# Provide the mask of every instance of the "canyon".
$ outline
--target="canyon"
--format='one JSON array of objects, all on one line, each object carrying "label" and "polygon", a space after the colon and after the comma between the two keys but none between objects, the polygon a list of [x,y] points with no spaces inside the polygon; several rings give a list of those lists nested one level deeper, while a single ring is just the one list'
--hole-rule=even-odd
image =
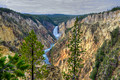
[{"label": "canyon", "polygon": [[[15,12],[16,11],[7,10],[3,11],[5,10],[0,9],[0,47],[2,50],[0,51],[4,56],[8,55],[12,55],[16,52],[18,52],[21,44],[24,40],[24,39],[32,29],[34,30],[36,35],[37,35],[38,40],[44,45],[44,50],[45,54],[43,55],[45,58],[45,63],[46,63],[50,66],[51,63],[53,66],[48,68],[51,70],[51,71],[47,80],[51,79],[52,80],[56,79],[65,80],[61,76],[62,72],[66,72],[68,71],[67,60],[69,56],[68,53],[70,53],[69,49],[66,45],[69,43],[68,40],[72,35],[73,31],[72,31],[75,21],[75,17],[68,19],[67,22],[63,22],[58,24],[58,26],[56,26],[52,20],[48,17],[44,16],[48,19],[45,19],[39,15],[35,16],[36,15],[27,15]],[[85,51],[85,53],[80,56],[83,60],[82,62],[84,65],[80,73],[78,73],[79,77],[79,80],[91,80],[90,76],[92,71],[93,71],[95,66],[96,60],[96,55],[98,55],[98,50],[103,46],[105,42],[105,41],[109,42],[113,40],[114,36],[115,35],[112,35],[117,28],[118,28],[117,40],[115,43],[110,49],[114,51],[118,50],[118,52],[114,53],[113,51],[113,53],[109,55],[110,52],[105,54],[105,55],[110,57],[113,56],[113,57],[109,59],[115,60],[115,64],[111,62],[111,63],[114,68],[114,69],[111,73],[111,77],[113,76],[117,80],[118,77],[115,76],[120,76],[120,74],[116,74],[119,72],[120,68],[120,10],[115,10],[117,11],[107,11],[99,13],[90,14],[83,16],[85,15],[80,16],[79,21],[79,28],[81,32],[82,30],[82,37],[81,35],[82,42],[80,44]],[[101,62],[101,64],[96,75],[97,80],[104,80],[105,74],[107,77],[107,72],[103,68],[107,69],[110,65],[106,64],[104,68],[103,65],[104,62]],[[55,73],[60,77],[53,76],[53,73]],[[107,46],[108,47],[101,50],[103,50],[108,48],[109,49],[106,42],[105,46]],[[108,59],[104,61],[109,62]],[[100,70],[102,71],[104,72],[100,72]],[[109,78],[113,80],[115,79]]]}]

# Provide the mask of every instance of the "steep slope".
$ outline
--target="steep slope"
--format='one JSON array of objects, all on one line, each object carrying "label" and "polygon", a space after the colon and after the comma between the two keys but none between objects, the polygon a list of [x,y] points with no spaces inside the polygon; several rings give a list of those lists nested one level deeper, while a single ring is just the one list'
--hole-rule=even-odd
[{"label": "steep slope", "polygon": [[52,33],[53,29],[54,29],[54,25],[50,19],[46,16],[35,15],[31,15],[18,13],[14,11],[8,9],[2,8],[0,8],[0,37],[3,45],[8,47],[12,49],[10,50],[17,50],[13,48],[18,48],[20,43],[23,39],[24,37],[28,35],[29,31],[34,30],[37,36],[39,41],[41,41],[44,46],[44,48],[48,48],[49,47],[51,43],[53,43],[55,39]]},{"label": "steep slope", "polygon": [[[93,14],[89,15],[85,18],[79,21],[79,24],[81,24],[81,26],[79,26],[80,30],[83,31],[82,36],[81,38],[83,39],[82,43],[79,45],[82,45],[85,50],[86,48],[86,53],[81,55],[82,60],[83,58],[84,67],[82,69],[81,73],[79,73],[79,80],[90,80],[89,75],[90,77],[90,72],[91,72],[93,68],[91,67],[94,65],[96,52],[98,49],[99,48],[101,47],[105,40],[111,40],[112,36],[111,37],[111,32],[118,27],[120,27],[120,10],[116,10],[118,11],[110,11],[102,13],[97,14]],[[72,25],[67,28],[65,24],[65,26],[63,25],[59,27],[59,30],[62,34],[63,32],[64,37],[63,35],[59,41],[58,39],[58,41],[55,45],[50,52],[49,54],[48,52],[49,57],[53,60],[53,64],[56,66],[59,66],[62,71],[66,71],[67,69],[67,63],[66,63],[68,56],[69,50],[66,46],[66,45],[68,42],[68,37],[71,36],[72,30],[71,32],[73,24],[71,23]],[[66,30],[68,29],[67,33],[65,33],[65,29]],[[74,20],[73,21],[74,23]]]},{"label": "steep slope", "polygon": [[98,49],[96,55],[95,62],[93,66],[93,69],[91,73],[90,78],[93,80],[97,80],[95,79],[100,80],[118,80],[120,79],[119,75],[120,77],[120,72],[119,72],[120,70],[119,69],[120,65],[119,60],[120,62],[119,58],[120,54],[119,56],[120,50],[120,28],[118,28],[114,29],[110,34],[111,34],[111,40],[108,40],[104,41],[103,45]]}]

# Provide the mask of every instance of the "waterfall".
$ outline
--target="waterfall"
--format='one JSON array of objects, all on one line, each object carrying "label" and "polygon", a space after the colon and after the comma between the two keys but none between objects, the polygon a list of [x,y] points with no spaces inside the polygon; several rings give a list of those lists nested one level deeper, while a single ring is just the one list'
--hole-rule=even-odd
[{"label": "waterfall", "polygon": [[61,35],[62,34],[58,32],[58,26],[56,26],[53,31],[53,34],[57,40],[58,40]]}]

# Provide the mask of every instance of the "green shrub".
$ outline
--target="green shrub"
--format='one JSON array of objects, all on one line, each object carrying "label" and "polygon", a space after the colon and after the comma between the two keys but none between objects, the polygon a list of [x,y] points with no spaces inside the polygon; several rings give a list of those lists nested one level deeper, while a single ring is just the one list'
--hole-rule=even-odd
[{"label": "green shrub", "polygon": [[96,80],[95,77],[96,79],[97,70],[96,66],[91,73],[90,76],[90,77],[92,80]]},{"label": "green shrub", "polygon": [[112,31],[111,34],[111,41],[108,43],[112,46],[115,45],[116,41],[118,40],[119,28],[118,26],[117,28]]}]

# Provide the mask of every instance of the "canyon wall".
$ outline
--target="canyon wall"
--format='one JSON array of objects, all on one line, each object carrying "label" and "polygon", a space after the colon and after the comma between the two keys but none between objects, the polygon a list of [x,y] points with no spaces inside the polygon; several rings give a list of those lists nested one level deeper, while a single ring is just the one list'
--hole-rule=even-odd
[{"label": "canyon wall", "polygon": [[54,25],[53,24],[49,22],[44,20],[41,23],[37,18],[35,21],[28,17],[29,18],[25,18],[20,14],[13,11],[8,13],[9,12],[0,11],[0,39],[2,42],[2,44],[8,47],[12,47],[13,49],[13,47],[18,48],[21,42],[23,41],[24,37],[26,37],[31,30],[33,29],[35,32],[37,36],[39,41],[41,41],[41,42],[44,46],[44,48],[48,48],[52,42],[53,43],[55,40],[55,39],[52,33],[53,29],[54,29]]},{"label": "canyon wall", "polygon": [[[95,57],[97,49],[101,47],[105,40],[111,40],[111,35],[110,35],[112,31],[118,27],[120,28],[120,10],[116,10],[118,11],[109,12],[111,11],[95,14],[93,14],[89,15],[80,21],[79,20],[79,24],[82,24],[79,27],[79,29],[83,32],[81,37],[82,41],[82,43],[80,44],[86,52],[83,54],[81,54],[81,57],[83,60],[84,67],[82,69],[80,74],[79,72],[79,80],[90,80],[89,75],[90,77],[90,72],[92,71],[95,60]],[[68,45],[68,39],[71,35],[72,37],[72,27],[74,24],[75,19],[73,19],[73,20],[70,24],[68,20],[68,24],[63,23],[60,25],[59,26],[59,30],[63,35],[57,42],[50,52],[48,54],[50,61],[53,60],[52,63],[56,66],[57,66],[63,71],[67,72],[68,67],[67,66],[67,61],[69,50],[66,46],[67,43]],[[65,32],[67,29],[71,29],[69,31]]]}]

